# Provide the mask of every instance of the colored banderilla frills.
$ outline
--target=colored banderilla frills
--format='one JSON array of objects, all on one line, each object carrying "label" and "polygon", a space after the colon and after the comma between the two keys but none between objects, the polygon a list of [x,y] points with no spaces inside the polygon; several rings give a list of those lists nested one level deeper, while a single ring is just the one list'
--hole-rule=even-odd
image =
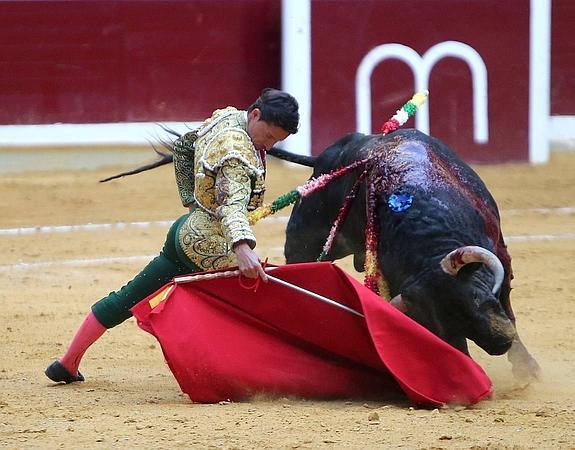
[{"label": "colored banderilla frills", "polygon": [[382,135],[385,135],[396,130],[401,126],[406,123],[409,118],[413,116],[422,105],[426,102],[429,95],[429,90],[424,90],[424,91],[414,94],[412,98],[407,102],[398,110],[397,110],[395,115],[382,125],[381,129]]},{"label": "colored banderilla frills", "polygon": [[[378,263],[377,254],[379,239],[379,231],[376,222],[376,201],[380,194],[377,187],[381,179],[381,175],[371,179],[367,191],[367,209],[366,240],[366,252],[364,265],[365,275],[363,284],[374,292],[383,296],[389,300],[389,292]],[[426,90],[416,94],[398,110],[394,116],[382,125],[381,130],[383,136],[396,130],[417,112],[418,108],[425,103],[430,92]]]},{"label": "colored banderilla frills", "polygon": [[[250,225],[296,202],[299,198],[307,196],[322,189],[328,184],[338,178],[362,166],[365,168],[346,197],[329,233],[318,261],[325,260],[332,247],[336,234],[341,228],[356,196],[362,181],[367,178],[370,171],[365,166],[377,155],[372,155],[368,157],[310,180],[293,190],[280,196],[270,204],[265,204],[248,214],[248,218]],[[377,262],[377,253],[378,235],[375,220],[375,203],[378,193],[375,185],[379,177],[370,180],[367,191],[368,199],[368,205],[366,235],[365,279],[364,284],[373,291],[379,294],[385,286]],[[407,102],[387,121],[381,126],[381,134],[385,135],[394,131],[407,122],[425,102],[430,92],[426,90],[416,94]]]},{"label": "colored banderilla frills", "polygon": [[357,161],[347,166],[335,170],[331,172],[309,180],[304,184],[289,192],[280,196],[270,204],[265,204],[248,214],[248,219],[251,226],[258,221],[294,203],[301,197],[305,197],[324,188],[330,182],[348,173],[367,162],[372,157]]}]

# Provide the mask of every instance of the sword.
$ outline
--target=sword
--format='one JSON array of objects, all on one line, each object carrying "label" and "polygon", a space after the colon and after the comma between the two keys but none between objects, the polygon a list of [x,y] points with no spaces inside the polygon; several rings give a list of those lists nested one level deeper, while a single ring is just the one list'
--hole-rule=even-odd
[{"label": "sword", "polygon": [[268,279],[282,285],[290,288],[311,297],[336,307],[351,313],[357,316],[364,318],[364,315],[353,309],[334,300],[301,287],[290,283],[286,281],[273,276],[267,274]]},{"label": "sword", "polygon": [[[359,317],[364,318],[364,315],[353,309],[336,301],[322,295],[283,280],[269,274],[269,272],[277,268],[273,267],[270,267],[265,269],[268,279],[276,283],[294,290],[310,297],[316,299],[333,306],[346,311]],[[173,279],[175,283],[185,283],[209,279],[228,277],[235,277],[240,275],[240,270],[233,270],[223,272],[202,274],[177,277]]]}]

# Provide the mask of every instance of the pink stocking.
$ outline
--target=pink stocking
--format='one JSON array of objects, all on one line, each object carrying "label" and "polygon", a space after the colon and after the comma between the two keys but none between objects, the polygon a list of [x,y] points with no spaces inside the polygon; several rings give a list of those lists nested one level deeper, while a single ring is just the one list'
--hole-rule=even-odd
[{"label": "pink stocking", "polygon": [[78,372],[78,367],[83,356],[87,349],[103,335],[106,329],[97,319],[91,311],[85,319],[72,340],[67,351],[59,360],[62,365],[71,375],[76,375]]}]

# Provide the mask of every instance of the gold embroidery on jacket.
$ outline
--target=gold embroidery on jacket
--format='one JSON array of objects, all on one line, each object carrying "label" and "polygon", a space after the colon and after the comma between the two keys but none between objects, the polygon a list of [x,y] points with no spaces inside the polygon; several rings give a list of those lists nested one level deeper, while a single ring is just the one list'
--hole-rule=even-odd
[{"label": "gold embroidery on jacket", "polygon": [[[222,110],[215,111],[211,118],[207,119],[196,132],[197,138],[194,143],[194,180],[190,184],[182,183],[185,188],[193,187],[193,203],[198,206],[190,214],[180,229],[179,242],[186,255],[197,265],[205,270],[219,268],[237,264],[232,248],[233,244],[241,240],[246,240],[253,249],[256,241],[247,219],[247,212],[262,205],[265,188],[265,171],[260,157],[246,131],[246,112],[229,107]],[[179,191],[184,205],[192,203],[188,192]],[[185,170],[180,170],[175,173],[183,176]],[[185,169],[190,170],[189,164]]]},{"label": "gold embroidery on jacket", "polygon": [[234,159],[228,159],[222,165],[218,173],[216,180],[216,197],[219,205],[216,209],[216,217],[220,220],[223,233],[227,240],[233,244],[241,240],[247,240],[253,249],[256,241],[247,218],[247,208],[251,194],[251,181],[248,171],[245,166],[241,161]]},{"label": "gold embroidery on jacket", "polygon": [[196,208],[188,217],[182,225],[179,234],[179,243],[184,252],[190,259],[195,264],[203,270],[219,269],[236,265],[235,255],[232,250],[223,234],[218,222],[213,219],[213,217],[203,210]]},{"label": "gold embroidery on jacket", "polygon": [[174,168],[176,181],[182,204],[186,206],[190,205],[194,199],[194,144],[197,138],[196,132],[189,132],[176,140],[172,147]]}]

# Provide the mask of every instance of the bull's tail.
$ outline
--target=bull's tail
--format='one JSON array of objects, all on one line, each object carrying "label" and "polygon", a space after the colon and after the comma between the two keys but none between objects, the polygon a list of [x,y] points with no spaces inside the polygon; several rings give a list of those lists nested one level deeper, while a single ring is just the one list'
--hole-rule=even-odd
[{"label": "bull's tail", "polygon": [[[170,152],[168,154],[158,150],[152,143],[152,147],[159,157],[160,158],[151,163],[140,166],[134,169],[111,176],[101,180],[102,183],[126,176],[132,175],[156,168],[173,162],[173,155],[171,154],[173,142],[166,140],[160,140],[162,146]],[[164,131],[180,139],[181,134],[174,130],[160,123],[156,124],[161,127]]]},{"label": "bull's tail", "polygon": [[[172,147],[172,142],[168,141],[162,141],[161,144],[169,152],[165,153],[160,151],[152,144],[152,146],[157,155],[159,155],[159,159],[151,163],[140,166],[134,169],[111,176],[99,181],[101,182],[105,182],[126,176],[132,175],[156,168],[173,162]],[[268,154],[282,160],[309,167],[313,167],[317,158],[312,156],[306,156],[293,153],[274,147],[273,147],[266,153]],[[161,124],[158,124],[163,130],[177,138],[182,137],[179,133]]]},{"label": "bull's tail", "polygon": [[166,164],[172,163],[173,159],[173,155],[170,153],[166,153],[162,152],[157,149],[152,145],[152,146],[159,157],[160,158],[151,163],[140,166],[134,169],[111,176],[104,179],[100,180],[100,182],[105,182],[109,181],[126,176],[133,175],[138,173],[156,168]]},{"label": "bull's tail", "polygon": [[266,153],[279,159],[309,167],[314,167],[317,157],[312,156],[308,156],[292,153],[288,151],[274,147],[273,147]]}]

